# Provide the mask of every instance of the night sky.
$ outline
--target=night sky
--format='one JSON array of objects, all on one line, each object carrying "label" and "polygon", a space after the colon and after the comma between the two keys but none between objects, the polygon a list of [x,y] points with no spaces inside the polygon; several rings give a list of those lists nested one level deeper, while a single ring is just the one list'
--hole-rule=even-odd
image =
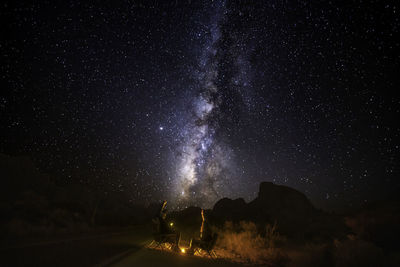
[{"label": "night sky", "polygon": [[137,203],[148,203],[167,198],[173,207],[198,206],[211,207],[221,197],[253,199],[257,195],[259,182],[268,181],[292,187],[306,194],[316,206],[328,209],[347,209],[380,199],[399,191],[399,127],[400,99],[394,92],[398,90],[399,60],[399,4],[392,1],[226,1],[101,1],[94,5],[86,1],[13,1],[1,4],[2,35],[1,40],[0,153],[31,158],[42,172],[50,174],[55,183],[62,185],[79,184],[107,191],[128,192]]}]

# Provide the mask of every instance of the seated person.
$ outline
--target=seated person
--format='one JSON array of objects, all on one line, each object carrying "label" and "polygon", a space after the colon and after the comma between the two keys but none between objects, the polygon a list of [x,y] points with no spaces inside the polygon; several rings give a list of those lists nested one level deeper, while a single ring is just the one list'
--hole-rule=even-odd
[{"label": "seated person", "polygon": [[209,225],[206,221],[205,219],[203,210],[201,211],[202,219],[202,224],[200,230],[200,238],[198,239],[192,239],[191,242],[190,246],[189,253],[193,254],[196,247],[197,248],[201,248],[212,241],[213,237],[213,233]]},{"label": "seated person", "polygon": [[193,239],[192,242],[192,246],[199,247],[201,244],[211,242],[211,241],[213,237],[213,233],[207,223],[206,225],[205,223],[204,228],[202,235],[201,234],[200,239]]},{"label": "seated person", "polygon": [[166,220],[167,212],[166,208],[165,210],[166,201],[165,200],[160,211],[156,219],[157,219],[158,223],[158,233],[156,233],[160,235],[164,238],[164,242],[171,243],[173,244],[173,249],[175,250],[179,250],[180,233],[179,232],[175,232],[168,224]]}]

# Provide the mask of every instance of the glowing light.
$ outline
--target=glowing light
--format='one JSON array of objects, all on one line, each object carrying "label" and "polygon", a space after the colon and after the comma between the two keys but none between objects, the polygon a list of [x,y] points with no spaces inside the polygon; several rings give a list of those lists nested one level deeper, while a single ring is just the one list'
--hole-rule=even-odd
[{"label": "glowing light", "polygon": [[185,248],[181,248],[181,252],[184,253],[185,253]]},{"label": "glowing light", "polygon": [[171,221],[170,226],[173,226],[175,224],[172,222]]},{"label": "glowing light", "polygon": [[204,237],[203,236],[204,224],[205,219],[204,216],[204,211],[205,210],[201,209],[201,213],[202,221],[200,232],[200,238]]}]

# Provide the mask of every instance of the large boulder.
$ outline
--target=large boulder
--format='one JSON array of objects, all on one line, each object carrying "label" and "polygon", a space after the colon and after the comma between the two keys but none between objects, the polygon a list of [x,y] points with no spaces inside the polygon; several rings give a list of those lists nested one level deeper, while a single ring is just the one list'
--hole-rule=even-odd
[{"label": "large boulder", "polygon": [[216,218],[220,218],[225,220],[238,221],[246,218],[246,211],[247,205],[242,197],[234,200],[227,198],[223,198],[216,203],[213,208],[213,214]]},{"label": "large boulder", "polygon": [[280,232],[290,235],[304,235],[316,221],[318,221],[321,213],[311,203],[304,194],[290,187],[274,184],[270,182],[264,182],[260,184],[258,197],[249,203],[240,198],[235,200],[224,198],[218,201],[213,208],[212,214],[219,222],[228,221],[238,222],[243,220],[255,222],[260,225],[271,224],[276,223]]},{"label": "large boulder", "polygon": [[313,215],[316,210],[315,208],[307,198],[304,194],[292,188],[286,186],[280,185],[276,185],[270,182],[261,182],[258,197],[249,203],[250,208],[255,210],[257,213],[273,215],[284,214],[288,214],[289,216],[296,215],[303,217]]},{"label": "large boulder", "polygon": [[319,213],[303,193],[289,187],[280,185],[276,185],[270,182],[262,182],[260,186],[258,197],[248,204],[249,219],[261,223],[277,223],[280,230],[290,235],[294,235],[297,233],[304,232],[312,223],[316,218]]}]

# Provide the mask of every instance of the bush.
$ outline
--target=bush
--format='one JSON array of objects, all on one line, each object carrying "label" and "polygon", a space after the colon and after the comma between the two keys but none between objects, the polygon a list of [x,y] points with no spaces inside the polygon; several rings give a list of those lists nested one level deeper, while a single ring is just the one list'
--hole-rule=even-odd
[{"label": "bush", "polygon": [[334,252],[335,262],[335,266],[339,267],[346,266],[366,266],[386,266],[384,257],[383,250],[379,248],[372,243],[361,240],[347,240],[342,242],[336,241],[334,242],[335,246]]},{"label": "bush", "polygon": [[276,230],[276,225],[266,225],[265,230],[266,234],[263,237],[259,232],[255,224],[251,222],[241,222],[235,226],[232,222],[226,222],[223,229],[218,231],[219,235],[217,242],[217,253],[219,256],[243,263],[280,265],[287,261],[287,257],[282,252],[275,248],[275,244],[283,239]]},{"label": "bush", "polygon": [[32,225],[29,223],[23,220],[19,219],[11,219],[5,226],[5,233],[12,237],[18,237],[26,235],[31,233],[32,231]]}]

